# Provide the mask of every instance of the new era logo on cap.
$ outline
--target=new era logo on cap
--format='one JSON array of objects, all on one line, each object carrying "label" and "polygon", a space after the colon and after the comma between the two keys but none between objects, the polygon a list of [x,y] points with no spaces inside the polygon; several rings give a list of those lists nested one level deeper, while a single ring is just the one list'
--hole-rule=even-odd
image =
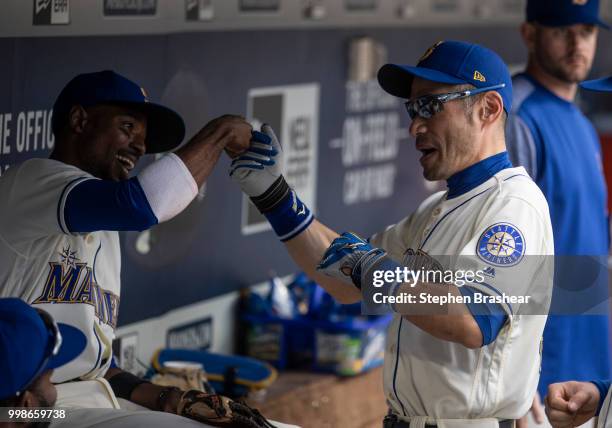
[{"label": "new era logo on cap", "polygon": [[573,4],[582,6],[586,4],[589,1],[587,0],[572,0],[572,2]]},{"label": "new era logo on cap", "polygon": [[486,82],[486,80],[485,76],[478,71],[476,70],[474,73],[473,79],[482,82]]}]

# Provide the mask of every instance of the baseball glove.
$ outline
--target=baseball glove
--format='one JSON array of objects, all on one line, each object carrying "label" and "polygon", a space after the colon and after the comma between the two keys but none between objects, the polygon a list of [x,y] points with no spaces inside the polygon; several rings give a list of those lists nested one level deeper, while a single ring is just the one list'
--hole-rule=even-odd
[{"label": "baseball glove", "polygon": [[177,408],[177,414],[201,422],[218,427],[253,428],[274,428],[274,426],[261,415],[258,410],[250,407],[243,403],[238,402],[217,394],[210,394],[194,390],[190,390],[183,393]]},{"label": "baseball glove", "polygon": [[209,393],[214,393],[215,391],[210,385],[202,368],[200,367],[185,365],[187,366],[181,367],[164,366],[151,379],[152,383],[162,386],[174,386],[184,390],[188,390],[192,389]]}]

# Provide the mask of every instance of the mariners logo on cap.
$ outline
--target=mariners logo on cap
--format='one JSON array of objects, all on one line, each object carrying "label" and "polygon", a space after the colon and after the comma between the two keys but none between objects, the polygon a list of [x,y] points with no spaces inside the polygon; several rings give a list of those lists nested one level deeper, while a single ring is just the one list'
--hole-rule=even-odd
[{"label": "mariners logo on cap", "polygon": [[587,4],[588,2],[588,0],[572,0],[572,2],[574,5],[578,5],[583,6]]},{"label": "mariners logo on cap", "polygon": [[477,254],[484,261],[496,266],[510,266],[518,264],[522,258],[525,246],[523,237],[520,231],[514,226],[508,223],[498,223],[489,227],[480,237],[477,244]]},{"label": "mariners logo on cap", "polygon": [[427,50],[418,61],[419,63],[427,59],[433,53],[435,49],[443,43],[445,42],[443,41],[439,41],[429,48]]},{"label": "mariners logo on cap", "polygon": [[144,97],[144,102],[149,102],[149,97],[147,93],[143,87],[140,87],[141,92]]}]

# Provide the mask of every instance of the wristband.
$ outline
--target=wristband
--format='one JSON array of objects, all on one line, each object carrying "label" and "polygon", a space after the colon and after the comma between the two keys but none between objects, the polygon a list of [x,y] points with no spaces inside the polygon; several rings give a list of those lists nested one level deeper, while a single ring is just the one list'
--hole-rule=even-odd
[{"label": "wristband", "polygon": [[170,386],[171,387],[166,387],[161,390],[158,396],[157,401],[157,409],[160,411],[165,411],[166,403],[170,395],[173,391],[181,391],[178,387]]},{"label": "wristband", "polygon": [[280,203],[284,200],[291,190],[288,184],[282,175],[262,194],[255,197],[251,197],[251,200],[260,212],[264,214],[269,211],[271,211]]},{"label": "wristband", "polygon": [[281,176],[263,194],[257,197],[252,197],[251,199],[258,209],[268,220],[280,240],[284,242],[293,238],[303,231],[311,224],[314,219],[313,215],[306,205],[298,198],[295,192],[291,189],[282,176]]},{"label": "wristband", "polygon": [[131,395],[134,389],[140,385],[144,383],[151,383],[134,375],[126,371],[122,371],[109,379],[108,381],[115,395],[116,396],[127,400],[131,400]]},{"label": "wristband", "polygon": [[158,160],[147,166],[137,177],[152,210],[160,223],[169,220],[178,214],[189,205],[194,198],[198,195],[199,189],[197,184],[191,173],[180,157],[173,153],[170,153]]}]

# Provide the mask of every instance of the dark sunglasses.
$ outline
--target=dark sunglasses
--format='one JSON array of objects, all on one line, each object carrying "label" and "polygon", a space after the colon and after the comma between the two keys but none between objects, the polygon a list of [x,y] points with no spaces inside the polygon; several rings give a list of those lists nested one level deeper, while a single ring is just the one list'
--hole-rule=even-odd
[{"label": "dark sunglasses", "polygon": [[48,336],[47,346],[44,353],[44,357],[42,362],[31,379],[22,389],[16,393],[16,397],[24,391],[28,389],[36,380],[41,375],[45,372],[51,358],[58,354],[62,344],[62,337],[57,324],[50,314],[43,310],[35,308],[35,309],[43,321],[47,330],[49,337]]},{"label": "dark sunglasses", "polygon": [[476,89],[440,94],[428,95],[409,100],[405,104],[406,109],[411,119],[414,120],[417,116],[426,119],[430,118],[437,113],[443,111],[443,105],[450,101],[466,98],[477,94],[506,87],[504,83]]}]

